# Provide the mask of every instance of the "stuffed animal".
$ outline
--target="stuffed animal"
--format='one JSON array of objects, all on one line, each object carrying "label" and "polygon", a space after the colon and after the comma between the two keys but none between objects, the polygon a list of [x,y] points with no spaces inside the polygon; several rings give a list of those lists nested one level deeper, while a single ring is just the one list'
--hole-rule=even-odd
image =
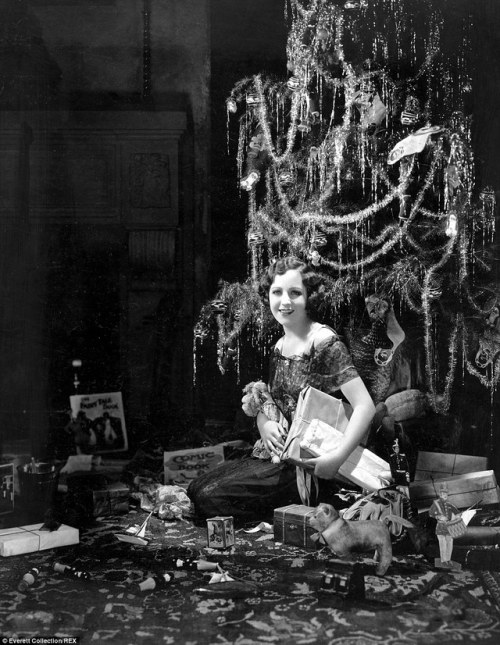
[{"label": "stuffed animal", "polygon": [[386,523],[379,520],[367,520],[345,521],[331,504],[320,503],[316,509],[310,520],[310,525],[319,532],[316,535],[318,540],[325,543],[338,558],[348,558],[353,551],[364,552],[374,550],[375,554],[374,559],[378,562],[375,571],[377,575],[384,576],[392,560],[392,549],[390,533]]}]

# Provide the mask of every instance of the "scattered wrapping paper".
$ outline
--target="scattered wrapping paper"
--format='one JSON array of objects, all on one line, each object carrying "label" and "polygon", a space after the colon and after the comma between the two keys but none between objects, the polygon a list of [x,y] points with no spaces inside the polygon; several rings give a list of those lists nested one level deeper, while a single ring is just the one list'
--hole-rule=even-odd
[{"label": "scattered wrapping paper", "polygon": [[155,513],[161,520],[181,520],[192,515],[192,505],[190,500],[185,491],[182,487],[174,485],[164,485],[148,483],[139,485],[139,490],[131,494],[132,497],[140,502],[141,509],[146,511]]}]

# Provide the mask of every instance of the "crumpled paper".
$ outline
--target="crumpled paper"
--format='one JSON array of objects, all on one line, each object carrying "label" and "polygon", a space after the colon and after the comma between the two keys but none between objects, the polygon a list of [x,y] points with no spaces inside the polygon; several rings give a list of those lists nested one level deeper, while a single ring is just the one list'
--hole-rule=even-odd
[{"label": "crumpled paper", "polygon": [[264,522],[260,522],[258,525],[249,529],[243,529],[245,533],[255,533],[261,531],[269,532],[273,532],[273,527],[271,524]]},{"label": "crumpled paper", "polygon": [[139,501],[141,509],[155,514],[162,520],[181,520],[192,515],[192,505],[191,501],[182,487],[174,485],[165,485],[149,483],[140,483],[138,491],[131,493],[131,496]]}]

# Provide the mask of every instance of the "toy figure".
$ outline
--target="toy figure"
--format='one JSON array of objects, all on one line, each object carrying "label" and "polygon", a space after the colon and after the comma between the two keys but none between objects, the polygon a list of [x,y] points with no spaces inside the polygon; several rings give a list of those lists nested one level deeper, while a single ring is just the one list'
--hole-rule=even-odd
[{"label": "toy figure", "polygon": [[399,440],[396,438],[392,447],[393,451],[390,456],[389,459],[390,468],[394,483],[398,486],[404,486],[407,490],[410,480],[409,465],[405,454],[400,452]]},{"label": "toy figure", "polygon": [[436,531],[436,535],[438,539],[440,552],[440,559],[435,559],[435,566],[440,568],[460,570],[462,565],[451,560],[453,548],[453,539],[462,534],[465,530],[465,526],[461,519],[461,515],[457,508],[448,501],[448,489],[444,484],[439,491],[439,498],[434,501],[429,510],[429,516],[437,519]]}]

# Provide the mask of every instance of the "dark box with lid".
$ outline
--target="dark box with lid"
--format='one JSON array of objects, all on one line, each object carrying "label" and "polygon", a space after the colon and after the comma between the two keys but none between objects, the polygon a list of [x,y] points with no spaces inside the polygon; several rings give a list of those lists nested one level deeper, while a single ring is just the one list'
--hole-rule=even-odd
[{"label": "dark box with lid", "polygon": [[274,519],[273,524],[275,541],[280,542],[284,544],[298,546],[303,548],[316,550],[317,546],[317,542],[311,537],[318,532],[310,524],[310,520],[316,509],[308,506],[295,504],[290,505],[274,509]]}]

